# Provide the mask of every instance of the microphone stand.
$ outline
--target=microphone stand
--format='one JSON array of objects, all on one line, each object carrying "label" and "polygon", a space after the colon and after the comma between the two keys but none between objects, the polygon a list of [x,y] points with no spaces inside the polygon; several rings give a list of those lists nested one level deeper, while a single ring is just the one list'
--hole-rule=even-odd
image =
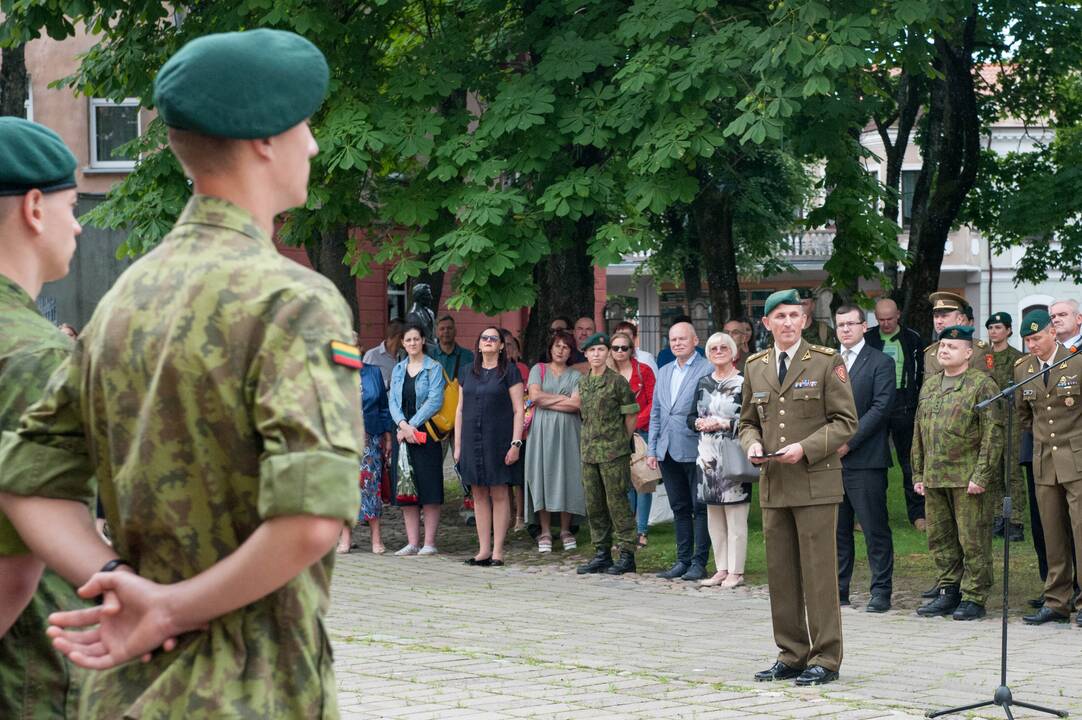
[{"label": "microphone stand", "polygon": [[1012,516],[1012,500],[1010,492],[1011,451],[1014,410],[1013,393],[1020,387],[1052,371],[1057,366],[1082,353],[1081,349],[1052,364],[1047,371],[1039,371],[1014,384],[1009,385],[998,394],[977,404],[974,409],[981,411],[1000,399],[1006,400],[1006,439],[1003,456],[1005,492],[1002,509],[1002,516],[1004,523],[1003,596],[1001,623],[1000,683],[994,692],[992,700],[946,709],[926,712],[926,717],[933,718],[944,715],[960,713],[994,705],[1002,708],[1009,720],[1015,720],[1010,707],[1017,706],[1064,718],[1069,716],[1067,712],[1016,700],[1007,682],[1008,634],[1010,534],[1009,529]]}]

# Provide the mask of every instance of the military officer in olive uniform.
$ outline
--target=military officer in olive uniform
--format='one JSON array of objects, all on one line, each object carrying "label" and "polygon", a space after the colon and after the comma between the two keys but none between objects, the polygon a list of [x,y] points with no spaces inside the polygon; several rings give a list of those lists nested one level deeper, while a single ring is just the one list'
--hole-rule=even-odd
[{"label": "military officer in olive uniform", "polygon": [[[630,465],[631,445],[639,407],[627,381],[618,373],[605,365],[609,355],[609,337],[603,333],[595,333],[584,341],[581,349],[586,355],[589,371],[579,382],[578,390],[581,401],[582,426],[580,439],[583,480],[589,526],[596,553],[594,559],[576,569],[579,575],[602,572],[615,575],[636,571],[634,552],[636,548],[635,520],[627,501],[627,493],[631,485]],[[619,558],[614,565],[611,553],[614,540],[619,550]]]},{"label": "military officer in olive uniform", "polygon": [[1044,605],[1033,614],[1022,618],[1029,624],[1069,621],[1076,578],[1082,576],[1082,571],[1077,562],[1082,552],[1077,553],[1072,563],[1071,550],[1072,537],[1075,549],[1082,548],[1082,470],[1077,459],[1082,443],[1082,358],[1065,359],[1072,353],[1057,342],[1049,314],[1043,310],[1035,310],[1026,314],[1021,323],[1021,334],[1029,353],[1015,362],[1014,373],[1015,383],[1043,370],[1043,375],[1020,388],[1015,394],[1021,428],[1033,432],[1033,467],[1037,502],[1044,531],[1048,568],[1044,591]]},{"label": "military officer in olive uniform", "polygon": [[992,511],[985,492],[995,477],[1001,458],[1003,435],[1001,411],[996,403],[980,412],[975,405],[999,393],[999,388],[987,374],[970,367],[973,327],[952,325],[939,333],[937,361],[943,370],[925,378],[918,401],[911,458],[914,475],[914,489],[925,497],[928,545],[938,571],[939,595],[917,610],[919,615],[929,617],[951,614],[955,620],[973,620],[984,616],[988,594],[993,581],[991,534]]},{"label": "military officer in olive uniform", "polygon": [[[964,327],[969,322],[965,312],[967,305],[965,299],[954,293],[941,291],[930,294],[929,298],[933,305],[933,332],[936,338],[946,327],[955,326]],[[979,369],[990,375],[994,367],[994,360],[990,345],[983,340],[973,339],[973,352],[970,362],[970,367]],[[938,349],[938,339],[925,349],[924,354],[925,378],[943,370],[937,359]]]},{"label": "military officer in olive uniform", "polygon": [[[22,412],[40,398],[51,375],[71,353],[72,342],[40,314],[35,303],[44,283],[66,276],[81,228],[73,215],[76,201],[75,158],[57,134],[45,127],[16,117],[1,117],[0,122],[0,430],[15,430]],[[0,513],[0,718],[62,718],[76,714],[67,702],[79,675],[43,634],[50,612],[84,606],[71,585],[50,570],[43,573],[43,563],[32,555],[8,519]]]},{"label": "military officer in olive uniform", "polygon": [[[1013,382],[1014,364],[1024,354],[1008,342],[1013,332],[1013,319],[1009,313],[998,312],[991,315],[985,323],[994,360],[992,376],[1000,390]],[[1021,430],[1016,421],[1012,428],[1010,460],[1012,464],[1008,470],[1012,505],[1011,541],[1021,541],[1024,537],[1024,526],[1021,520],[1027,513],[1027,491],[1025,479],[1019,462],[1021,447]],[[993,515],[993,535],[1003,537],[1002,502],[1006,487],[1002,462],[988,490],[988,502]]]},{"label": "military officer in olive uniform", "polygon": [[857,432],[858,418],[844,362],[834,350],[805,342],[800,334],[806,314],[795,291],[779,291],[766,298],[764,322],[776,341],[773,348],[750,356],[746,361],[739,436],[747,456],[762,468],[760,490],[774,638],[780,652],[774,666],[755,675],[758,681],[796,679],[797,685],[816,685],[837,679],[842,659],[842,634],[837,575],[836,529],[838,506],[843,497],[842,464],[837,450]]},{"label": "military officer in olive uniform", "polygon": [[[349,309],[330,281],[278,254],[271,239],[276,214],[306,203],[310,159],[318,150],[307,122],[323,101],[329,79],[328,65],[315,45],[290,32],[262,30],[204,36],[183,46],[156,74],[154,99],[174,153],[193,182],[194,196],[161,244],[130,267],[101,301],[70,358],[57,372],[42,400],[22,416],[18,433],[5,432],[0,449],[4,509],[34,552],[66,575],[91,579],[80,589],[87,598],[105,593],[104,606],[52,615],[56,647],[79,665],[102,671],[88,674],[81,697],[79,718],[240,717],[337,718],[336,691],[329,641],[323,625],[338,534],[358,512],[357,469],[363,435]],[[93,496],[95,474],[114,544],[111,549],[100,540],[82,503]],[[143,662],[128,662],[161,647],[166,649]],[[82,508],[82,519],[62,509],[71,504]]]}]

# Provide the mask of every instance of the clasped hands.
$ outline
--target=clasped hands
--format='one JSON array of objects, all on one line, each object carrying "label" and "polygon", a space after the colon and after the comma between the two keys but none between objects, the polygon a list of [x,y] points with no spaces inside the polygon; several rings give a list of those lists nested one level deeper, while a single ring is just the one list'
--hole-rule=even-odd
[{"label": "clasped hands", "polygon": [[137,658],[147,663],[155,650],[173,651],[177,644],[176,638],[185,632],[201,628],[183,628],[178,626],[169,608],[169,586],[158,584],[125,570],[95,573],[78,591],[79,596],[89,600],[102,595],[101,604],[85,609],[55,612],[50,615],[47,633],[56,649],[79,667],[98,670],[116,667]]},{"label": "clasped hands", "polygon": [[783,447],[779,450],[777,455],[767,458],[762,457],[764,451],[761,443],[755,442],[748,448],[747,455],[748,459],[754,464],[763,464],[769,460],[773,460],[783,464],[795,464],[804,458],[804,451],[802,446],[798,443],[792,443]]}]

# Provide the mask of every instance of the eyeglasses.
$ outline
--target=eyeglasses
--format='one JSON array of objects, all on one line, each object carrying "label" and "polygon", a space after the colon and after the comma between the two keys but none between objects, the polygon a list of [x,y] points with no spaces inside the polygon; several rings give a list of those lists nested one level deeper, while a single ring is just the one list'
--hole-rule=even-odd
[{"label": "eyeglasses", "polygon": [[485,342],[499,342],[501,338],[497,335],[480,335],[480,341]]},{"label": "eyeglasses", "polygon": [[859,326],[865,324],[862,322],[839,322],[836,326],[840,329],[847,329],[851,327]]},{"label": "eyeglasses", "polygon": [[619,345],[612,345],[610,349],[614,352],[627,352],[631,349],[629,346]]}]

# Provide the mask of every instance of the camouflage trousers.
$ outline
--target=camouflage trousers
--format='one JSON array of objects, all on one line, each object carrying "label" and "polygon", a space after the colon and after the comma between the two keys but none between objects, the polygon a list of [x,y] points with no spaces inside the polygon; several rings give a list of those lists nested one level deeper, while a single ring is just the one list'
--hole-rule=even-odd
[{"label": "camouflage trousers", "polygon": [[955,488],[925,488],[925,502],[928,546],[938,571],[938,583],[940,587],[951,585],[960,586],[963,599],[985,606],[994,579],[992,555],[992,515],[986,492],[978,495],[969,495],[965,487]]},{"label": "camouflage trousers", "polygon": [[621,551],[634,552],[636,548],[635,519],[630,510],[627,498],[628,490],[631,486],[630,457],[626,455],[601,463],[581,463],[586,502],[587,515],[593,544],[599,550],[610,550],[614,541]]},{"label": "camouflage trousers", "polygon": [[7,720],[58,720],[77,717],[79,679],[83,671],[69,663],[52,645],[45,633],[48,615],[58,610],[67,610],[85,607],[86,603],[77,596],[74,589],[56,573],[46,570],[31,601],[7,633],[0,640],[0,718]]},{"label": "camouflage trousers", "polygon": [[[1027,488],[1023,468],[1017,463],[1020,453],[1021,437],[1015,422],[1011,449],[1010,490],[1012,501],[1012,523],[1019,524],[1024,524],[1028,516],[1028,501]],[[993,519],[1002,515],[1002,502],[1005,495],[1005,488],[1002,458],[997,466],[986,492],[989,509]]]}]

